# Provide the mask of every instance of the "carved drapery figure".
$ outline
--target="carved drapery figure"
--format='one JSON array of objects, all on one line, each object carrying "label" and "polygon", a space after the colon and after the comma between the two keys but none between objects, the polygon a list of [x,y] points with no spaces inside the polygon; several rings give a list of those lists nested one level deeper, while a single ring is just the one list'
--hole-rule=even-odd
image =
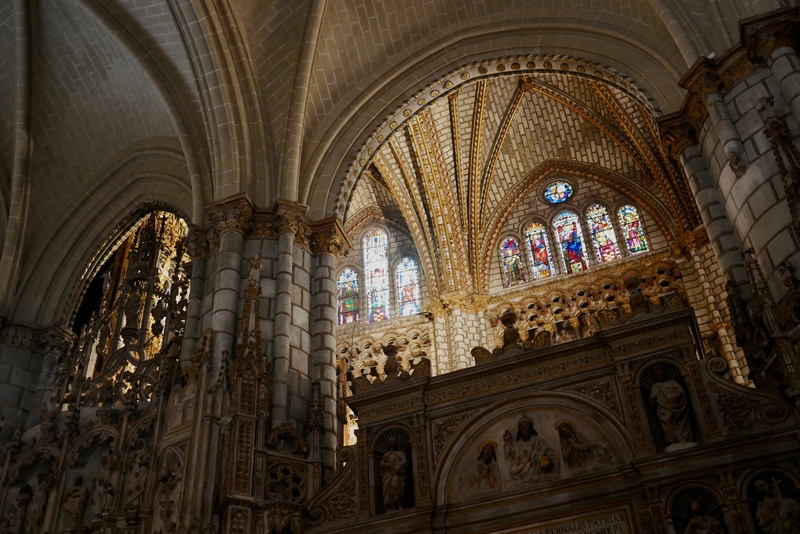
[{"label": "carved drapery figure", "polygon": [[403,499],[405,491],[405,484],[407,465],[407,459],[406,454],[402,451],[398,450],[397,440],[394,438],[389,438],[387,445],[387,450],[382,457],[380,465],[380,473],[383,489],[383,496],[384,508],[386,511],[393,510],[398,510],[403,508]]},{"label": "carved drapery figure", "polygon": [[583,338],[588,338],[593,336],[598,330],[592,317],[590,314],[583,314],[582,317],[583,326],[582,335]]},{"label": "carved drapery figure", "polygon": [[662,366],[658,366],[654,369],[655,381],[650,392],[650,401],[656,409],[659,420],[670,444],[683,443],[688,443],[692,441],[692,432],[690,424],[687,397],[683,388],[677,381],[667,378],[666,372]]},{"label": "carved drapery figure", "polygon": [[42,523],[45,514],[49,489],[49,482],[45,473],[39,473],[37,476],[38,485],[29,504],[26,521],[25,534],[38,534],[41,530]]},{"label": "carved drapery figure", "polygon": [[685,534],[723,534],[724,530],[719,521],[713,517],[708,515],[703,515],[702,505],[697,501],[690,502],[690,508],[693,515],[689,521],[684,531]]},{"label": "carved drapery figure", "polygon": [[756,507],[755,518],[757,524],[766,534],[800,534],[800,504],[795,500],[781,494],[779,485],[780,481],[773,478],[771,483],[763,480],[755,481],[754,486],[759,493],[763,494],[763,498]]},{"label": "carved drapery figure", "polygon": [[556,344],[562,344],[567,343],[573,341],[572,336],[564,329],[559,330],[559,335]]},{"label": "carved drapery figure", "polygon": [[23,484],[20,488],[18,493],[14,501],[14,505],[10,514],[11,530],[15,534],[21,534],[24,532],[28,510],[32,499],[32,492],[31,487],[27,484]]},{"label": "carved drapery figure", "polygon": [[527,483],[537,481],[540,476],[559,473],[559,466],[558,459],[554,450],[536,431],[532,419],[523,416],[518,423],[516,439],[514,440],[510,431],[506,430],[503,436],[504,444],[504,457],[510,464],[510,474],[513,480]]},{"label": "carved drapery figure", "polygon": [[76,527],[81,526],[85,509],[89,496],[89,491],[87,487],[83,485],[83,480],[81,476],[77,476],[74,481],[74,486],[66,492],[63,501],[63,526],[64,532],[70,532]]},{"label": "carved drapery figure", "polygon": [[136,446],[130,466],[130,475],[127,492],[126,501],[126,505],[137,504],[141,499],[147,474],[150,458],[150,453],[145,444],[144,439],[139,438],[136,443]]},{"label": "carved drapery figure", "polygon": [[260,255],[256,254],[254,257],[248,260],[248,283],[254,285],[259,285],[261,278],[261,273],[262,265]]},{"label": "carved drapery figure", "polygon": [[567,466],[574,471],[582,471],[593,467],[606,466],[614,463],[614,457],[610,450],[608,444],[601,441],[590,442],[583,433],[578,431],[574,422],[566,419],[557,422],[555,426],[559,433],[562,457]]},{"label": "carved drapery figure", "polygon": [[126,322],[126,328],[139,328],[139,315],[143,305],[143,300],[138,291],[132,290],[127,299],[124,310]]}]

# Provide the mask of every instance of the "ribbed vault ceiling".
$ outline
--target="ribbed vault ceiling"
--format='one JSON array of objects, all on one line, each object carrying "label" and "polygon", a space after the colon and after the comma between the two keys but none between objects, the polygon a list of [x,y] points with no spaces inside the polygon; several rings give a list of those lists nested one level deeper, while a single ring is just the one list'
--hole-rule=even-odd
[{"label": "ribbed vault ceiling", "polygon": [[666,161],[657,142],[653,113],[645,99],[631,87],[607,80],[609,76],[587,75],[572,64],[546,62],[546,69],[481,77],[454,87],[426,103],[412,113],[400,113],[404,122],[393,121],[389,136],[377,135],[353,168],[363,168],[349,201],[345,221],[353,227],[352,219],[363,220],[371,205],[383,211],[398,209],[417,243],[434,294],[457,292],[473,294],[486,292],[488,266],[501,228],[520,200],[538,184],[555,176],[577,175],[601,182],[632,197],[658,220],[665,235],[674,237],[696,224],[696,217],[686,199],[678,198],[672,185],[679,177]]}]

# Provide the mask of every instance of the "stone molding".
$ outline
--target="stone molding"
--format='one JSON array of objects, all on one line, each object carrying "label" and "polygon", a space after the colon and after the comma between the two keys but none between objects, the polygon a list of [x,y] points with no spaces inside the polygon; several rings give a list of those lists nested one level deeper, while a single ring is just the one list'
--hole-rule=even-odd
[{"label": "stone molding", "polygon": [[774,49],[788,45],[796,47],[800,30],[800,8],[789,8],[772,13],[767,16],[750,18],[740,24],[740,42],[717,59],[700,58],[681,79],[677,84],[687,91],[681,110],[664,116],[658,119],[662,140],[673,157],[678,161],[683,150],[690,144],[696,144],[696,138],[710,114],[704,99],[709,93],[716,93],[723,97],[758,69],[766,66],[765,59]]},{"label": "stone molding", "polygon": [[245,239],[277,239],[282,235],[292,234],[296,245],[315,254],[330,254],[338,258],[348,252],[353,247],[340,221],[334,217],[312,222],[307,217],[308,207],[292,202],[278,200],[273,209],[259,209],[245,193],[207,205],[208,227],[192,226],[187,241],[187,250],[192,258],[206,258],[219,248],[219,236],[225,231],[235,231],[243,235]]}]

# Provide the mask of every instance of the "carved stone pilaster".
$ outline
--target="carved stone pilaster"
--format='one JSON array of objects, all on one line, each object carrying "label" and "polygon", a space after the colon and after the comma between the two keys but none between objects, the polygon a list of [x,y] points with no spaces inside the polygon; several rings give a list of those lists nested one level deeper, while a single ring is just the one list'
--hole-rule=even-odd
[{"label": "carved stone pilaster", "polygon": [[418,413],[413,415],[413,421],[414,425],[413,432],[413,438],[417,453],[417,463],[418,467],[415,472],[417,483],[417,489],[421,498],[426,500],[430,498],[430,490],[427,459],[428,458],[425,428],[425,418],[424,413]]},{"label": "carved stone pilaster", "polygon": [[633,431],[635,448],[637,452],[648,451],[648,445],[642,421],[642,414],[639,408],[637,387],[635,387],[628,362],[619,362],[617,365],[617,374],[622,390],[623,402],[629,423]]},{"label": "carved stone pilaster", "polygon": [[369,452],[367,440],[368,436],[366,428],[360,428],[356,430],[358,460],[357,464],[358,468],[359,508],[358,514],[361,516],[369,516],[370,512],[370,495],[369,472]]}]

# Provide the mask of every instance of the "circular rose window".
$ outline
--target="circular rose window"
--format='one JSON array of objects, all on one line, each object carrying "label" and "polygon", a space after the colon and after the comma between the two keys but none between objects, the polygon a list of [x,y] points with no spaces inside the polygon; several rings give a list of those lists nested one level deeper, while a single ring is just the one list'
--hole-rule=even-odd
[{"label": "circular rose window", "polygon": [[572,197],[574,189],[572,185],[564,181],[556,181],[546,187],[544,191],[544,196],[546,201],[553,204],[557,204],[562,203]]}]

